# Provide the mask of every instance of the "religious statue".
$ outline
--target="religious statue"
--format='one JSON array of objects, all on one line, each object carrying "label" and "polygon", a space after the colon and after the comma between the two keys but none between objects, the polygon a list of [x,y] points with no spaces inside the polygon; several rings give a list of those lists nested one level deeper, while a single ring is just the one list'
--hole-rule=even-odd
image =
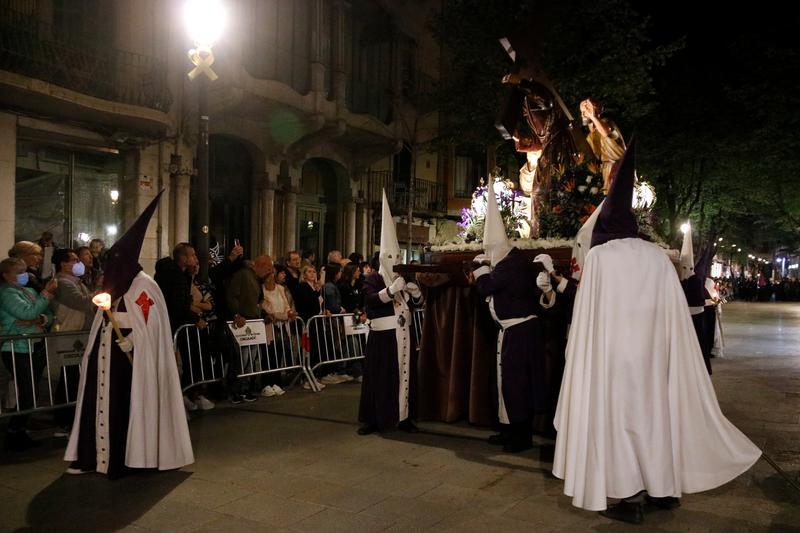
[{"label": "religious statue", "polygon": [[610,187],[614,168],[624,153],[626,148],[624,140],[616,124],[610,119],[602,116],[603,107],[600,103],[590,98],[581,102],[580,108],[583,125],[587,126],[589,131],[586,137],[586,141],[594,154],[601,162],[601,169],[604,181],[603,192],[607,194]]}]

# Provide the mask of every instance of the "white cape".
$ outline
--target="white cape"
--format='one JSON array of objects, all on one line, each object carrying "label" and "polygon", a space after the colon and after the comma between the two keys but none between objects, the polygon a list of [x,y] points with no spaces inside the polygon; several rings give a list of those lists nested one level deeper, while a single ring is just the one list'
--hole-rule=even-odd
[{"label": "white cape", "polygon": [[606,510],[606,498],[627,498],[645,489],[654,497],[675,496],[712,489],[729,481],[746,471],[759,458],[761,451],[722,415],[698,343],[686,302],[675,269],[666,255],[655,245],[639,239],[614,240],[589,250],[577,298],[567,348],[565,370],[554,423],[558,433],[552,474],[564,480],[564,493],[572,498],[573,505],[589,510]]},{"label": "white cape", "polygon": [[[123,296],[126,312],[116,314],[121,328],[132,328],[131,334],[134,346],[130,409],[125,459],[125,465],[132,468],[156,468],[162,470],[175,469],[193,463],[194,459],[186,417],[166,306],[161,290],[151,277],[141,271],[134,279],[129,290]],[[103,320],[102,312],[97,311],[81,366],[81,376],[75,418],[64,460],[73,461],[78,459],[78,441],[88,359],[97,335],[101,335],[105,329],[109,336],[114,335],[109,328],[101,328]],[[149,309],[147,320],[136,300],[144,291],[154,303]]]}]

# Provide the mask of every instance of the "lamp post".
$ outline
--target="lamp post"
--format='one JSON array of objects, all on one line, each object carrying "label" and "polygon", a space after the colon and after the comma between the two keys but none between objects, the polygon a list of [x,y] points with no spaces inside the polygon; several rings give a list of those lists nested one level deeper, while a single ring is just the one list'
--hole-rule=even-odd
[{"label": "lamp post", "polygon": [[187,53],[194,67],[188,74],[190,80],[198,82],[199,137],[196,156],[197,166],[197,195],[196,218],[198,229],[196,246],[199,263],[199,276],[202,281],[208,281],[209,231],[209,121],[207,103],[208,82],[216,80],[217,76],[211,68],[214,61],[212,46],[221,34],[225,20],[225,12],[220,0],[187,0],[184,6],[184,16],[187,28],[195,47]]}]

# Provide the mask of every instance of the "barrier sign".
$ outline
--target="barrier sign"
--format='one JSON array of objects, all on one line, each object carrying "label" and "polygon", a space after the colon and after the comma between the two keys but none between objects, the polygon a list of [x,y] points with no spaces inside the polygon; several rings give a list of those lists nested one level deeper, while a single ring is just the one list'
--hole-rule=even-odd
[{"label": "barrier sign", "polygon": [[248,346],[262,344],[267,344],[266,329],[263,320],[247,321],[243,327],[235,328],[232,322],[228,322],[228,326],[234,338],[239,346]]}]

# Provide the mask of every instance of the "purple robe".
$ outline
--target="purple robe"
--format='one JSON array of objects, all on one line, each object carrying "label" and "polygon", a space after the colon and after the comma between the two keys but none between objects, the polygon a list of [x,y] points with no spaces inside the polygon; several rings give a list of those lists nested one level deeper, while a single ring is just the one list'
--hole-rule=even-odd
[{"label": "purple robe", "polygon": [[[390,329],[381,331],[372,330],[369,334],[366,346],[363,379],[359,410],[359,421],[364,424],[375,427],[381,430],[393,428],[400,422],[400,408],[398,400],[402,386],[408,391],[408,419],[414,419],[416,410],[416,390],[417,352],[413,334],[409,336],[411,358],[408,372],[401,375],[398,360],[398,352],[397,339],[395,330]],[[378,294],[387,287],[381,275],[375,272],[365,278],[363,288],[366,315],[370,320],[395,316],[395,301],[383,302]],[[413,313],[413,303],[408,295],[403,293]],[[408,327],[412,325],[409,320]]]},{"label": "purple robe", "polygon": [[[502,397],[510,424],[529,422],[535,413],[543,412],[547,407],[545,383],[545,364],[539,318],[534,319],[506,328],[501,349],[502,385]],[[542,311],[538,301],[542,293],[536,285],[537,268],[520,250],[514,248],[495,267],[492,271],[477,278],[476,283],[481,295],[493,297],[493,308],[498,319],[505,320],[537,315]]]}]

